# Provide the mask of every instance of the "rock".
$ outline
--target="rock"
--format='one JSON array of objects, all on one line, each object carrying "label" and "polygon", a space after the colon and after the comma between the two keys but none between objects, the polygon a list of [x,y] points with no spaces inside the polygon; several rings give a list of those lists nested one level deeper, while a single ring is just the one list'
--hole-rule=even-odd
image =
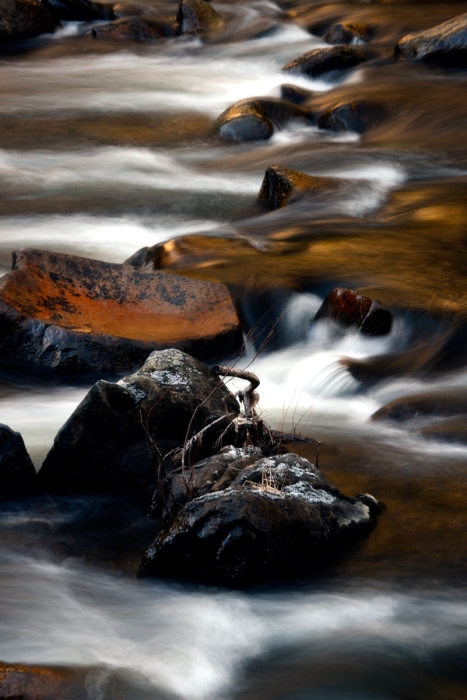
[{"label": "rock", "polygon": [[13,491],[22,491],[26,492],[35,486],[36,482],[36,472],[29,455],[26,450],[24,442],[20,433],[14,431],[4,424],[0,424],[0,495]]},{"label": "rock", "polygon": [[274,98],[249,98],[237,102],[222,113],[215,122],[212,129],[213,133],[225,140],[234,141],[241,141],[264,140],[271,138],[275,129],[279,129],[295,118],[303,118],[310,122],[312,117],[309,111],[286,101]]},{"label": "rock", "polygon": [[0,44],[3,43],[19,41],[31,38],[41,34],[53,32],[60,23],[58,19],[52,14],[37,0],[0,0]]},{"label": "rock", "polygon": [[344,288],[334,288],[324,300],[315,317],[313,323],[323,319],[330,319],[346,327],[355,327],[366,335],[375,336],[386,335],[391,331],[393,319],[391,311],[373,299]]},{"label": "rock", "polygon": [[394,53],[396,60],[406,61],[421,60],[444,66],[467,67],[467,12],[428,30],[406,35],[396,45]]},{"label": "rock", "polygon": [[92,30],[92,35],[96,38],[101,39],[123,41],[139,41],[137,42],[157,41],[166,38],[176,36],[178,27],[175,22],[170,22],[170,20],[152,19],[147,17],[136,16],[132,17],[125,17],[106,24],[96,25]]},{"label": "rock", "polygon": [[278,209],[297,201],[305,196],[310,196],[314,194],[322,194],[324,190],[331,190],[335,184],[335,180],[331,178],[310,176],[300,171],[293,170],[282,166],[270,166],[266,171],[257,199],[258,203],[270,210]]},{"label": "rock", "polygon": [[70,678],[73,674],[43,668],[0,662],[0,699],[6,700],[85,700],[88,696],[84,687],[76,687],[75,678]]},{"label": "rock", "polygon": [[187,503],[169,526],[158,535],[154,543],[145,553],[139,571],[140,576],[167,576],[201,580],[205,583],[241,587],[302,569],[318,570],[323,558],[368,533],[373,526],[381,505],[370,495],[353,498],[344,497],[313,464],[293,453],[277,457],[261,459],[249,467],[243,469],[230,485],[221,490],[212,490]]},{"label": "rock", "polygon": [[0,339],[1,361],[8,365],[75,373],[109,372],[122,373],[140,365],[152,350],[167,347],[178,347],[202,358],[225,356],[241,348],[242,340],[238,319],[227,290],[223,285],[186,278],[158,271],[137,269],[128,265],[118,265],[64,254],[32,249],[24,249],[14,254],[12,272],[0,279]]},{"label": "rock", "polygon": [[281,98],[286,101],[297,105],[301,105],[307,102],[315,93],[311,91],[292,84],[284,84],[280,86]]},{"label": "rock", "polygon": [[204,0],[181,0],[178,11],[177,20],[182,34],[201,33],[218,30],[223,26],[223,20],[210,4]]},{"label": "rock", "polygon": [[366,55],[360,51],[351,48],[338,46],[338,47],[314,49],[298,57],[283,67],[283,71],[289,71],[295,73],[302,73],[308,75],[312,79],[333,71],[340,71],[349,69],[367,60]]},{"label": "rock", "polygon": [[325,41],[331,44],[337,44],[341,45],[348,44],[362,43],[367,41],[369,37],[369,32],[367,27],[361,24],[350,22],[342,22],[333,25],[326,35],[325,37]]},{"label": "rock", "polygon": [[[71,490],[76,493],[102,490],[129,489],[152,492],[160,481],[161,471],[160,457],[184,445],[186,439],[190,438],[214,420],[222,419],[192,450],[198,460],[213,453],[211,448],[230,422],[239,412],[239,403],[215,373],[199,361],[175,349],[152,353],[139,370],[115,383],[101,380],[95,384],[58,433],[38,475],[40,481],[48,490],[57,491]],[[168,471],[178,466],[167,459],[165,465]]]},{"label": "rock", "polygon": [[434,391],[430,392],[423,392],[402,397],[394,400],[382,407],[371,416],[371,420],[390,420],[400,422],[404,422],[418,418],[441,417],[453,416],[467,413],[467,396],[458,391],[454,393],[449,391]]},{"label": "rock", "polygon": [[453,443],[467,444],[467,423],[466,416],[464,416],[452,417],[438,421],[437,421],[432,425],[424,427],[420,432],[426,437],[440,442],[452,444]]},{"label": "rock", "polygon": [[114,15],[113,11],[112,4],[103,2],[92,2],[92,0],[43,0],[44,5],[49,9],[51,13],[56,15],[60,19],[66,21],[89,21],[103,19],[113,19]]},{"label": "rock", "polygon": [[375,102],[361,100],[348,103],[341,103],[321,115],[318,120],[318,128],[339,132],[353,131],[361,134],[365,132],[379,120],[383,113],[383,107]]}]

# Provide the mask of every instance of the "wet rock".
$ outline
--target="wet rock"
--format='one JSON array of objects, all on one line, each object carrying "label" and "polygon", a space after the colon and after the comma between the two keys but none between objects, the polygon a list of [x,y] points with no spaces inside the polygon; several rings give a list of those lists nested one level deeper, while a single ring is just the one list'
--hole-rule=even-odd
[{"label": "wet rock", "polygon": [[467,444],[467,419],[465,414],[464,416],[452,417],[440,420],[429,426],[424,427],[420,432],[426,437],[444,443],[459,443],[463,445]]},{"label": "wet rock", "polygon": [[338,47],[314,49],[298,57],[283,67],[283,70],[292,72],[305,74],[312,78],[316,78],[329,72],[347,70],[367,60],[366,55],[360,51],[347,47]]},{"label": "wet rock", "polygon": [[0,338],[1,360],[4,364],[63,372],[105,372],[122,373],[140,365],[152,350],[167,347],[178,347],[202,358],[225,356],[241,347],[242,341],[237,316],[227,290],[223,285],[191,279],[156,271],[137,269],[128,265],[118,265],[74,256],[31,249],[24,249],[14,254],[13,271],[0,279]]},{"label": "wet rock", "polygon": [[375,124],[383,116],[383,107],[375,102],[361,100],[348,103],[341,103],[321,115],[318,120],[318,128],[339,132],[351,131],[362,134]]},{"label": "wet rock", "polygon": [[331,44],[337,44],[342,45],[349,44],[362,43],[367,41],[369,37],[369,30],[365,25],[349,22],[341,22],[332,26],[325,36],[325,41]]},{"label": "wet rock", "polygon": [[76,680],[73,676],[77,674],[56,671],[43,668],[0,662],[0,697],[5,700],[85,700],[88,696],[83,684],[81,688],[77,687]]},{"label": "wet rock", "polygon": [[0,44],[3,43],[19,41],[31,38],[41,34],[53,32],[59,24],[58,18],[51,13],[37,0],[0,0]]},{"label": "wet rock", "polygon": [[101,380],[95,384],[58,433],[38,475],[40,482],[49,490],[58,491],[71,490],[75,493],[126,488],[152,492],[160,481],[163,467],[169,471],[179,465],[169,459],[161,460],[166,454],[183,446],[186,440],[196,434],[214,420],[222,419],[193,449],[198,459],[212,454],[213,446],[231,420],[239,413],[239,403],[215,373],[202,363],[178,350],[172,349],[153,353],[139,370],[115,383]]},{"label": "wet rock", "polygon": [[166,38],[176,36],[178,29],[176,23],[169,20],[155,19],[151,19],[147,17],[135,16],[133,17],[125,17],[110,23],[95,26],[92,30],[92,34],[95,38],[116,41],[133,41],[144,42],[157,41]]},{"label": "wet rock", "polygon": [[336,182],[332,178],[318,177],[310,176],[302,172],[287,168],[283,166],[270,166],[266,171],[257,200],[258,203],[270,210],[275,210],[297,201],[305,196],[310,196],[314,194],[322,194],[323,191],[332,189]]},{"label": "wet rock", "polygon": [[215,122],[213,126],[213,133],[225,140],[234,141],[241,141],[264,140],[271,138],[275,129],[279,129],[295,118],[302,118],[311,121],[311,113],[307,110],[280,99],[272,98],[249,98],[237,102],[222,113]]},{"label": "wet rock", "polygon": [[314,322],[323,319],[330,319],[346,327],[355,327],[365,335],[376,336],[388,334],[391,330],[393,319],[391,311],[373,299],[344,288],[336,288],[330,292],[323,302],[315,317]]},{"label": "wet rock", "polygon": [[181,0],[178,11],[177,20],[182,34],[201,33],[218,30],[223,27],[223,20],[210,4],[204,0]]},{"label": "wet rock", "polygon": [[54,14],[60,19],[66,21],[89,21],[103,19],[113,19],[114,15],[111,3],[99,2],[92,2],[92,0],[43,0],[44,5]]},{"label": "wet rock", "polygon": [[36,472],[26,448],[22,437],[20,433],[13,430],[4,424],[0,424],[0,495],[14,491],[16,492],[21,491],[26,492],[33,488],[36,483]]},{"label": "wet rock", "polygon": [[160,533],[153,544],[145,553],[138,573],[142,576],[157,575],[196,579],[206,582],[235,587],[240,587],[300,569],[318,569],[323,557],[365,535],[371,530],[381,505],[370,495],[353,498],[344,497],[313,464],[293,453],[279,457],[265,458],[242,470],[229,486],[221,490],[211,490],[186,504],[169,527]]},{"label": "wet rock", "polygon": [[371,420],[390,420],[400,422],[405,422],[409,420],[433,417],[443,417],[452,416],[460,414],[467,414],[467,396],[461,392],[437,391],[431,392],[423,392],[399,398],[392,401],[381,408],[371,416]]},{"label": "wet rock", "polygon": [[406,35],[399,41],[395,48],[395,58],[402,61],[413,60],[421,60],[443,66],[460,67],[467,67],[467,12],[428,30]]},{"label": "wet rock", "polygon": [[297,105],[301,105],[307,102],[314,94],[314,92],[300,87],[292,84],[284,84],[280,86],[281,98],[286,101]]}]

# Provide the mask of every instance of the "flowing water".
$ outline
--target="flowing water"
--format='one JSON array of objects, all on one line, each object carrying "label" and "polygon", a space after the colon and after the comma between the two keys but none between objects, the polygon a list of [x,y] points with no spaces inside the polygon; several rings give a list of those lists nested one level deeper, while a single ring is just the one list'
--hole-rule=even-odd
[{"label": "flowing water", "polygon": [[[372,536],[343,560],[329,564],[319,578],[239,592],[134,580],[141,552],[152,540],[151,526],[137,506],[86,498],[36,499],[4,504],[1,513],[0,660],[82,668],[88,698],[199,700],[363,700],[467,698],[467,546],[467,452],[465,415],[454,414],[457,428],[447,440],[440,415],[417,416],[404,422],[372,421],[371,415],[390,401],[421,392],[467,397],[467,246],[467,111],[467,73],[415,64],[393,64],[393,44],[407,32],[431,26],[467,10],[464,2],[313,3],[299,0],[235,2],[214,5],[230,19],[229,30],[210,42],[186,37],[149,45],[99,42],[90,37],[91,24],[67,22],[58,32],[0,56],[0,272],[8,272],[12,251],[24,246],[56,250],[119,263],[141,248],[175,239],[184,245],[164,248],[163,267],[229,285],[248,327],[258,330],[260,339],[239,362],[260,375],[261,408],[268,423],[320,440],[319,468],[347,494],[370,492],[387,505]],[[318,113],[344,100],[373,98],[383,105],[385,117],[364,134],[327,132],[296,120],[269,140],[237,145],[216,140],[209,134],[212,121],[233,102],[253,95],[279,96],[283,82],[314,90],[313,105]],[[38,469],[56,433],[89,388],[10,375],[5,367],[0,385],[0,421],[21,432]],[[333,81],[281,73],[281,66],[305,51],[326,45],[318,28],[346,19],[373,26],[372,60]],[[397,310],[390,335],[374,339],[312,320],[325,295],[337,285],[365,291]],[[265,215],[254,204],[266,167],[276,164],[338,179],[341,185],[315,202],[302,202]],[[277,318],[274,339],[265,352],[256,353],[272,318]],[[275,23],[274,31],[250,31],[255,22]],[[299,449],[314,461],[315,442]]]}]

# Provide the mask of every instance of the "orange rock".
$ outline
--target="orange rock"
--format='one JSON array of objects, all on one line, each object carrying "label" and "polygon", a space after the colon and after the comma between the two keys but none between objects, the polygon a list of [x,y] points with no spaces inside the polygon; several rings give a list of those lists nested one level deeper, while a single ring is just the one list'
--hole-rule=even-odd
[{"label": "orange rock", "polygon": [[392,315],[391,311],[369,297],[359,294],[352,290],[341,288],[336,288],[327,295],[315,317],[315,321],[325,318],[331,319],[346,327],[353,326],[366,335],[384,335],[390,332],[392,325]]}]

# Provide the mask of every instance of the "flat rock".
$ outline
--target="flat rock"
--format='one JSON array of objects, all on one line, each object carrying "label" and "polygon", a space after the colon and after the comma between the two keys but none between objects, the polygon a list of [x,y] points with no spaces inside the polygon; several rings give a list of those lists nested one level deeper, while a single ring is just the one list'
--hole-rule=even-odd
[{"label": "flat rock", "polygon": [[354,327],[366,335],[375,336],[388,334],[391,330],[393,319],[391,311],[373,299],[344,288],[336,288],[330,292],[317,312],[313,322],[323,319],[330,319],[345,327]]},{"label": "flat rock", "polygon": [[384,406],[374,413],[371,417],[372,420],[390,420],[400,422],[405,422],[410,420],[434,417],[450,417],[462,414],[467,414],[467,396],[460,391],[453,392],[437,390],[430,392],[422,392],[395,399]]},{"label": "flat rock", "polygon": [[88,696],[81,678],[81,689],[76,681],[78,674],[73,672],[57,671],[45,668],[0,662],[0,697],[4,700],[85,700]]},{"label": "flat rock", "polygon": [[353,498],[344,497],[313,464],[293,453],[276,457],[260,459],[252,465],[241,470],[237,477],[224,489],[210,491],[188,502],[169,526],[158,535],[154,543],[145,553],[139,571],[140,576],[167,576],[200,580],[204,582],[233,587],[241,587],[303,569],[318,571],[323,558],[370,532],[374,524],[381,505],[370,495]]},{"label": "flat rock", "polygon": [[338,46],[336,47],[314,49],[296,58],[283,67],[284,71],[296,73],[301,73],[313,78],[335,71],[347,70],[367,60],[366,56],[363,52],[347,47]]},{"label": "flat rock", "polygon": [[257,199],[258,203],[270,210],[275,210],[297,201],[305,196],[320,195],[325,191],[333,190],[336,185],[335,179],[331,178],[310,176],[302,172],[281,166],[270,166],[266,171]]},{"label": "flat rock", "polygon": [[213,133],[225,140],[236,141],[266,140],[270,139],[276,129],[280,129],[293,119],[302,118],[308,121],[312,121],[312,115],[309,111],[287,101],[275,98],[264,98],[249,98],[238,102],[231,106],[222,113],[214,123],[212,129]]},{"label": "flat rock", "polygon": [[19,492],[21,491],[26,492],[36,485],[36,472],[26,448],[22,437],[20,433],[13,430],[4,424],[0,424],[0,496],[12,491]]},{"label": "flat rock", "polygon": [[395,60],[405,61],[422,60],[440,65],[456,67],[467,67],[467,12],[428,30],[406,35],[398,43],[395,48]]},{"label": "flat rock", "polygon": [[367,100],[358,100],[350,102],[344,102],[339,104],[322,114],[318,120],[318,127],[322,129],[326,129],[331,131],[342,132],[352,131],[360,134],[364,133],[381,119],[384,113],[384,108],[377,103]]},{"label": "flat rock", "polygon": [[[129,489],[151,494],[161,482],[164,469],[168,472],[180,464],[164,458],[167,453],[182,448],[186,440],[196,434],[214,420],[221,419],[214,430],[206,434],[205,438],[194,446],[194,453],[198,459],[212,454],[213,446],[230,422],[240,412],[237,400],[215,373],[198,360],[174,349],[152,353],[139,370],[115,383],[101,380],[95,384],[58,433],[38,475],[40,483],[50,491],[71,491],[75,493]],[[186,464],[192,465],[191,457]]]},{"label": "flat rock", "polygon": [[124,17],[109,23],[97,25],[92,29],[92,34],[94,38],[115,41],[130,41],[145,42],[158,41],[162,39],[176,36],[178,31],[178,26],[174,21],[138,16]]},{"label": "flat rock", "polygon": [[55,16],[37,0],[0,0],[0,44],[5,43],[19,41],[31,38],[41,34],[53,32],[60,23],[58,18]]},{"label": "flat rock", "polygon": [[140,365],[152,350],[176,346],[203,358],[225,356],[239,349],[242,343],[238,319],[227,289],[223,285],[191,279],[158,271],[137,269],[129,265],[118,265],[64,254],[32,249],[23,249],[15,254],[12,271],[0,279],[0,344],[2,361],[13,365],[67,372],[124,372]]},{"label": "flat rock", "polygon": [[339,22],[332,26],[325,36],[325,41],[331,44],[345,45],[350,44],[363,43],[367,41],[369,37],[369,30],[365,25],[352,22]]},{"label": "flat rock", "polygon": [[210,4],[204,0],[181,0],[177,15],[177,20],[182,34],[201,33],[213,31],[221,29],[224,23],[223,20]]}]

